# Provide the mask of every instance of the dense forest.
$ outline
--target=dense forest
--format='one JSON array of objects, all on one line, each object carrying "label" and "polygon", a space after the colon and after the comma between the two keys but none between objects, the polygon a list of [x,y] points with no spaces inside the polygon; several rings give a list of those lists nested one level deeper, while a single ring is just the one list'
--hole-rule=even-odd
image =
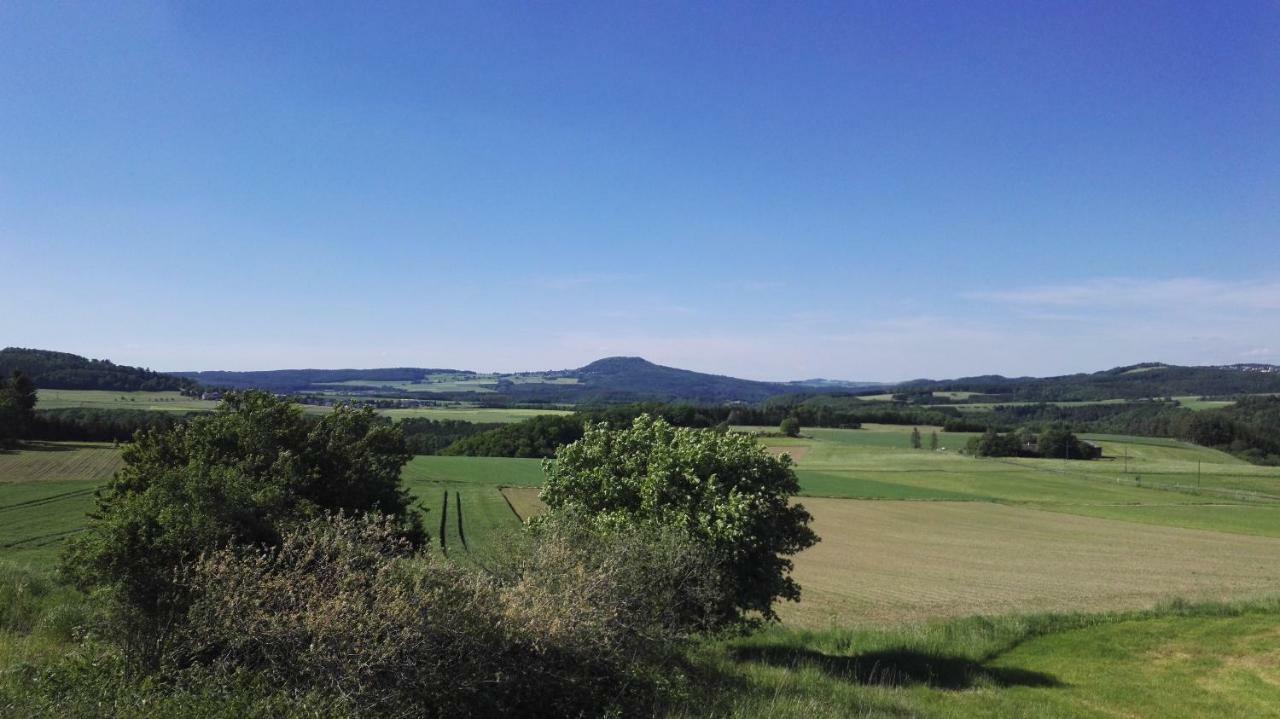
[{"label": "dense forest", "polygon": [[8,376],[15,371],[20,371],[30,378],[38,388],[125,391],[178,391],[194,395],[199,389],[198,383],[189,379],[160,373],[147,369],[115,364],[108,360],[90,359],[69,353],[10,347],[0,350],[0,376]]},{"label": "dense forest", "polygon": [[[1268,366],[1232,367],[1189,367],[1147,363],[1122,367],[1093,373],[1039,378],[1028,377],[1010,378],[994,375],[947,380],[916,380],[899,385],[893,391],[906,394],[926,392],[974,392],[984,396],[965,401],[994,402],[1027,401],[1033,402],[1094,401],[1109,399],[1137,399],[1182,396],[1229,396],[1280,392],[1280,371],[1268,371]],[[934,398],[938,403],[948,400]]]}]

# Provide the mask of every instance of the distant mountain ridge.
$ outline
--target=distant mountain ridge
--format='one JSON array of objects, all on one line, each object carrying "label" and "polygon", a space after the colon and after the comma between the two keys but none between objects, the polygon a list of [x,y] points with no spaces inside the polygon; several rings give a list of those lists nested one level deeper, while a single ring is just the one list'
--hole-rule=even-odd
[{"label": "distant mountain ridge", "polygon": [[[496,394],[515,402],[546,403],[602,403],[635,401],[754,402],[797,391],[802,385],[741,379],[658,365],[638,357],[606,357],[576,369],[487,375],[465,370],[412,368],[352,369],[330,370],[302,369],[237,372],[209,371],[172,373],[211,386],[239,389],[255,388],[281,392],[333,392],[335,383],[343,383],[346,391],[367,391],[458,399],[485,400]],[[480,385],[462,392],[456,388],[436,391],[432,386],[433,376],[449,375],[439,386],[452,387],[459,378]],[[389,390],[385,383],[407,383]]]},{"label": "distant mountain ridge", "polygon": [[[62,352],[11,347],[0,351],[0,372],[7,375],[17,368],[32,377],[38,387],[50,389],[158,390],[197,391],[200,387],[241,389],[256,388],[279,393],[458,401],[480,404],[603,404],[643,401],[710,403],[754,403],[784,396],[843,395],[898,393],[923,403],[1094,401],[1104,399],[1141,399],[1174,396],[1225,396],[1280,393],[1280,366],[1255,363],[1191,367],[1148,362],[1096,372],[1048,377],[1010,377],[986,375],[945,380],[918,379],[896,384],[817,379],[782,382],[750,380],[659,365],[639,357],[606,357],[575,369],[500,374],[454,369],[401,367],[361,369],[292,369],[257,371],[211,371],[163,373]],[[935,392],[961,392],[974,395],[971,399],[933,396]]]}]

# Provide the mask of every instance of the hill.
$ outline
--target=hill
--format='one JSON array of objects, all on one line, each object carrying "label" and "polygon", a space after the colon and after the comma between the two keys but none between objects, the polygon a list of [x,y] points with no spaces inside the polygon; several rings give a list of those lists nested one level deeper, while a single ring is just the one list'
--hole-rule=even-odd
[{"label": "hill", "polygon": [[332,370],[306,369],[237,372],[213,371],[173,373],[210,387],[254,388],[291,393],[323,393],[500,402],[555,403],[610,403],[646,400],[700,402],[755,402],[810,386],[805,383],[771,383],[703,373],[654,364],[638,357],[607,357],[576,369],[502,374],[483,374],[464,370],[417,368],[341,369]]},{"label": "hill", "polygon": [[1181,396],[1229,396],[1280,392],[1280,373],[1256,369],[1262,366],[1177,366],[1158,363],[1142,363],[1097,372],[1038,378],[1034,377],[1007,378],[996,374],[947,380],[914,380],[894,387],[894,392],[965,392],[983,395],[982,401],[994,402],[1013,401],[1046,402],[1075,401],[1095,401],[1109,399],[1136,399]]},{"label": "hill", "polygon": [[47,389],[131,391],[177,391],[191,393],[198,391],[198,384],[190,379],[156,372],[148,369],[115,364],[106,359],[91,359],[70,353],[10,347],[0,350],[0,376],[7,376],[18,369],[31,378],[38,388]]}]

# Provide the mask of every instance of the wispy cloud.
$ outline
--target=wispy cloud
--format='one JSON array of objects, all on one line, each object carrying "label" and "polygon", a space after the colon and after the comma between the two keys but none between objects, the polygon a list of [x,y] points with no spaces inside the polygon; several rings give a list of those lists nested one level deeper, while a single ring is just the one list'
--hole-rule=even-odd
[{"label": "wispy cloud", "polygon": [[1053,284],[1013,289],[967,293],[968,298],[1022,306],[1090,308],[1223,309],[1271,310],[1280,309],[1280,281],[1267,280],[1224,281],[1199,278],[1146,279],[1113,277],[1091,279],[1075,283]]}]

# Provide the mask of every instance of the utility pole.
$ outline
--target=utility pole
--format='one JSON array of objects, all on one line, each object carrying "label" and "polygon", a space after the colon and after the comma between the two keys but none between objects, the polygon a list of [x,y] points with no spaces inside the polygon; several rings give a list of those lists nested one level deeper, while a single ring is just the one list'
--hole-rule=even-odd
[{"label": "utility pole", "polygon": [[1127,444],[1125,448],[1124,461],[1124,474],[1128,474],[1128,449]]},{"label": "utility pole", "polygon": [[1199,459],[1197,462],[1197,485],[1198,491],[1201,487],[1201,462]]}]

